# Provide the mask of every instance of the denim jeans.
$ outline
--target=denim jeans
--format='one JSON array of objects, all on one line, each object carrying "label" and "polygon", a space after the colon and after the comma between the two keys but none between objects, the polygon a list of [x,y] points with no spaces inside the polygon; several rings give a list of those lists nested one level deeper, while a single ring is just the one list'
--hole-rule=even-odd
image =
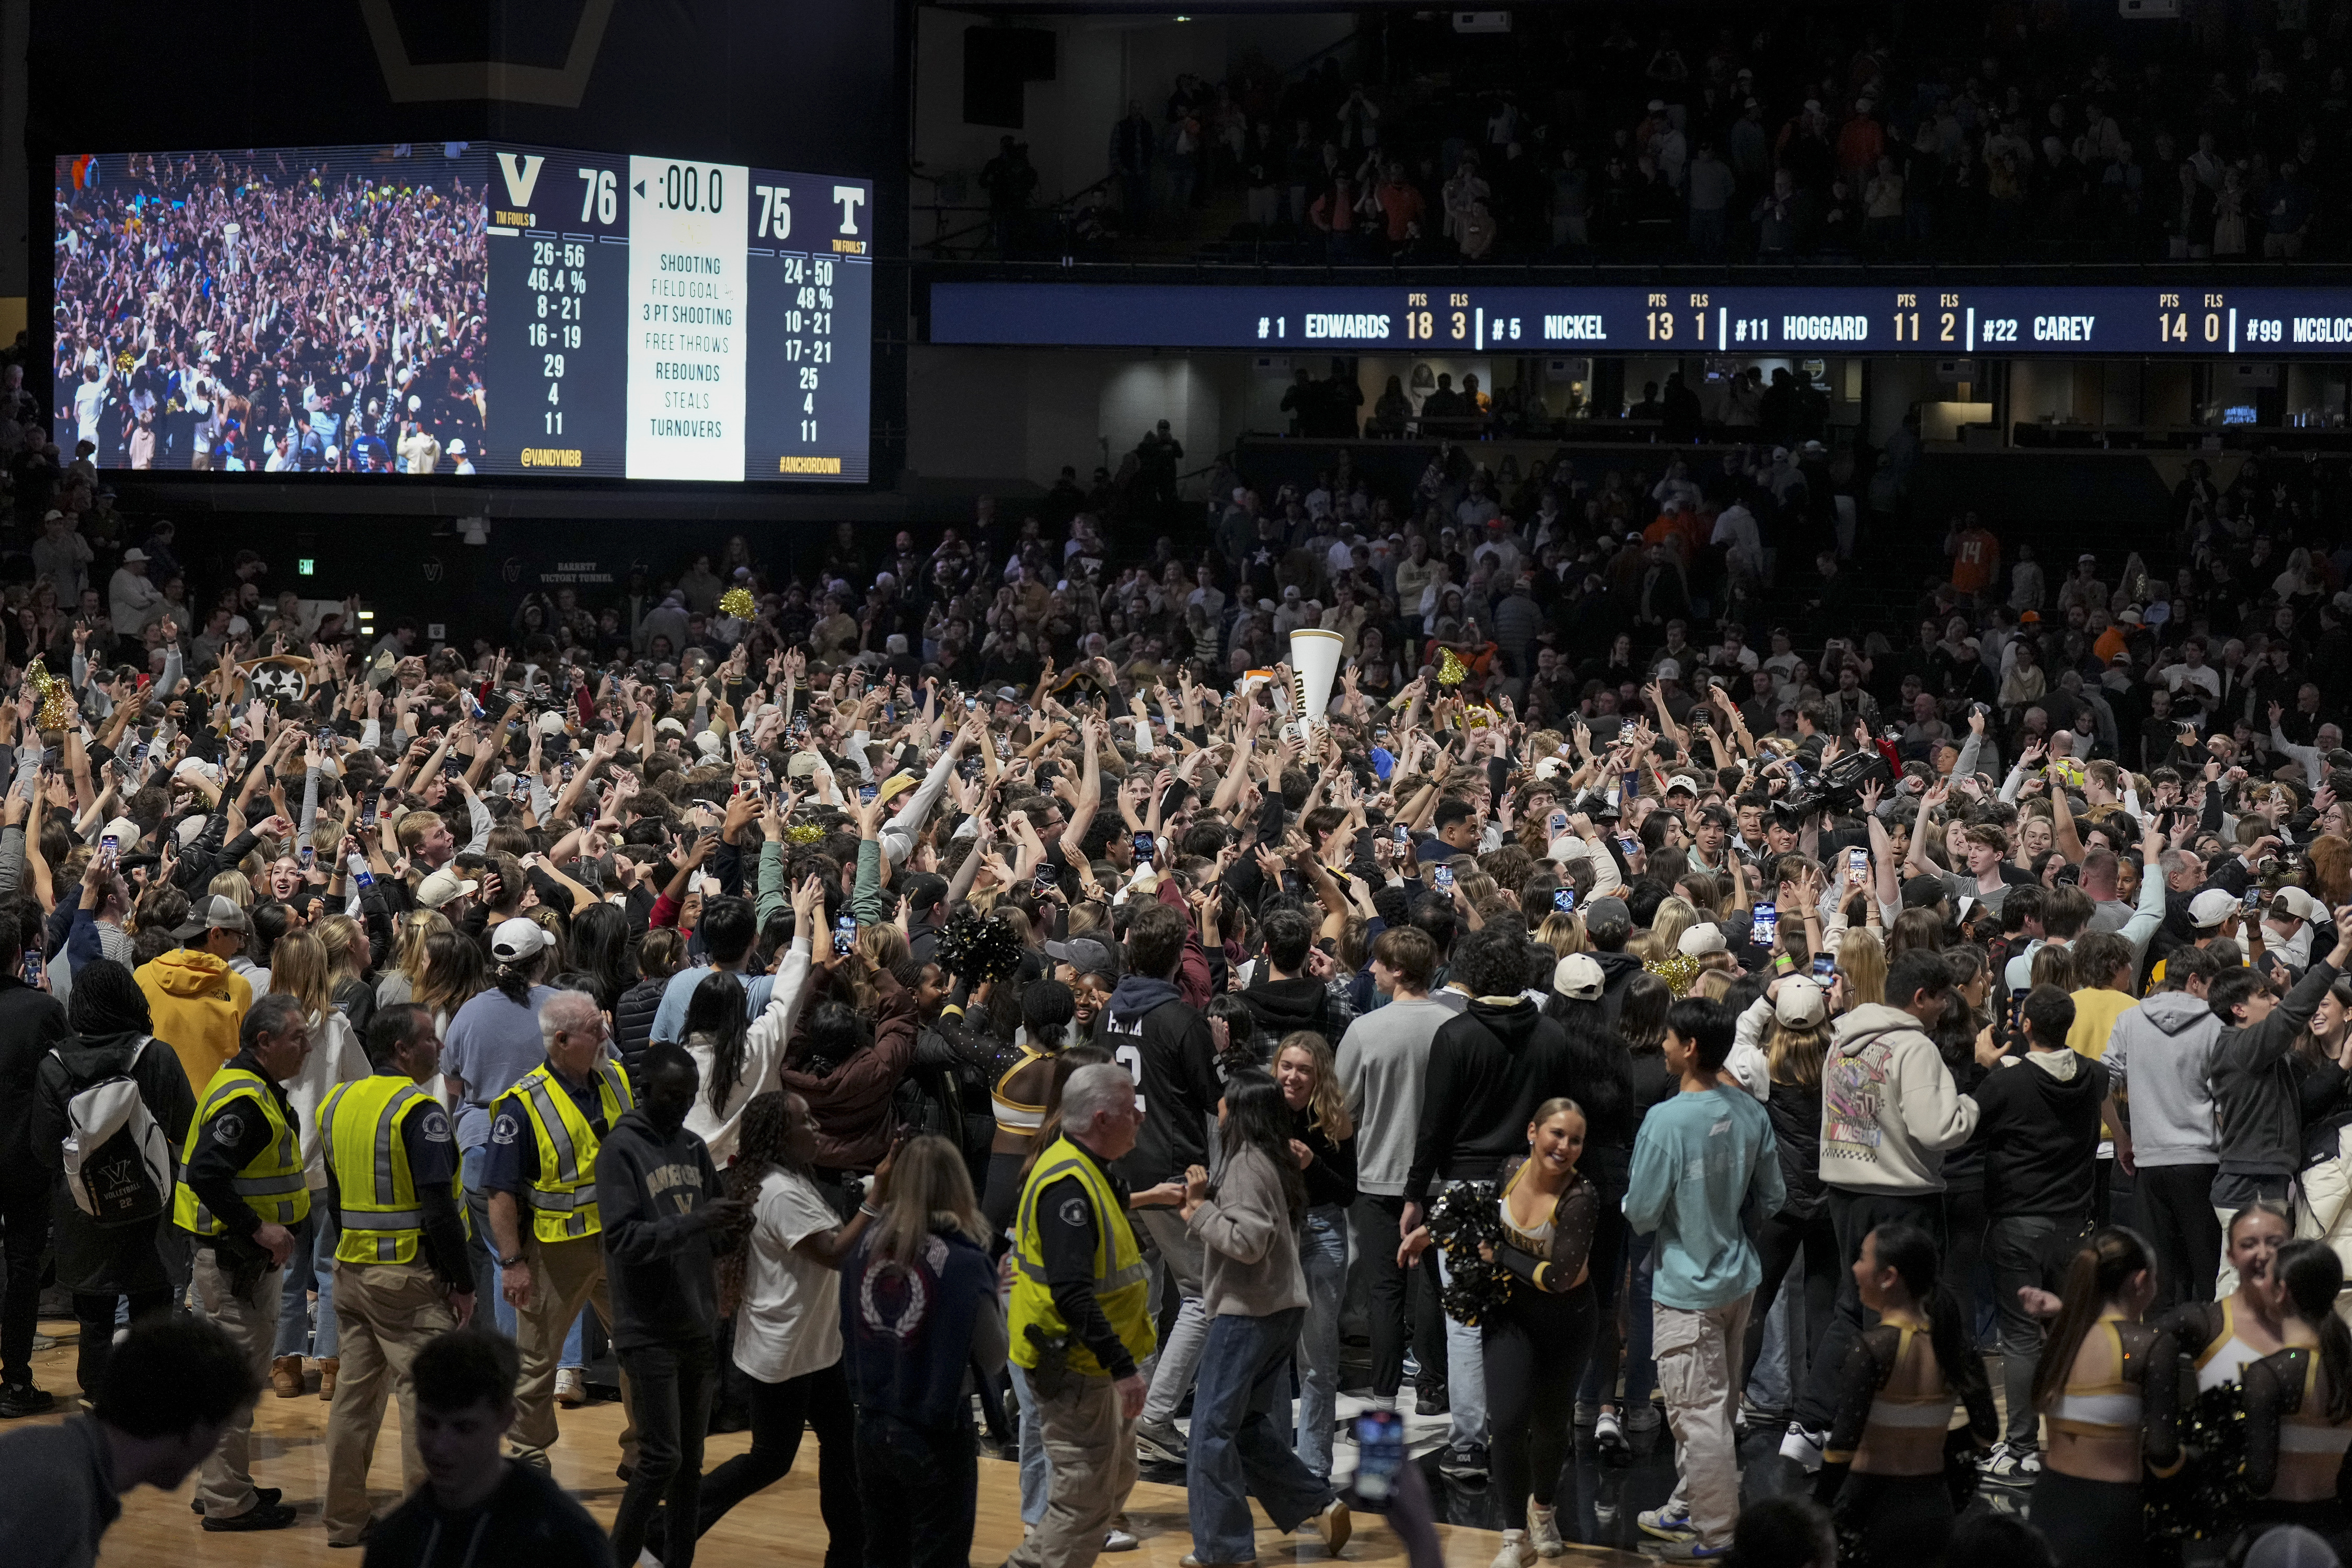
[{"label": "denim jeans", "polygon": [[1762,1324],[1759,1352],[1747,1367],[1747,1394],[1761,1410],[1780,1411],[1791,1408],[1793,1402],[1792,1368],[1799,1363],[1795,1327],[1800,1319],[1794,1311],[1800,1289],[1800,1281],[1793,1273],[1785,1276],[1769,1308],[1757,1314]]},{"label": "denim jeans", "polygon": [[1299,1253],[1308,1301],[1297,1347],[1297,1454],[1313,1475],[1328,1481],[1331,1468],[1333,1427],[1339,1368],[1340,1315],[1347,1284],[1348,1233],[1345,1209],[1336,1204],[1309,1209],[1299,1239]]},{"label": "denim jeans", "polygon": [[[698,1519],[703,1449],[715,1380],[715,1351],[708,1337],[618,1352],[632,1386],[636,1458],[611,1531],[614,1563],[635,1563],[646,1544],[646,1536],[658,1509],[665,1506],[673,1520]],[[670,1531],[661,1557],[666,1568],[691,1568],[695,1542],[692,1531]]]},{"label": "denim jeans", "polygon": [[[310,1354],[325,1359],[337,1356],[338,1331],[333,1308],[333,1258],[341,1235],[322,1194],[314,1194],[310,1213],[294,1230],[296,1244],[286,1267],[273,1357]],[[314,1289],[318,1298],[314,1326],[307,1298]]]},{"label": "denim jeans", "polygon": [[[1654,1233],[1628,1236],[1628,1265],[1626,1332],[1623,1358],[1623,1392],[1620,1414],[1649,1404],[1657,1386],[1657,1367],[1653,1353],[1654,1325],[1653,1289],[1655,1263]],[[1603,1389],[1601,1398],[1605,1405],[1614,1396],[1612,1391]]]},{"label": "denim jeans", "polygon": [[862,1568],[968,1568],[974,1530],[977,1482],[976,1439],[969,1421],[959,1418],[941,1429],[919,1426],[880,1412],[860,1411],[855,1424],[856,1481],[864,1514],[865,1552]]},{"label": "denim jeans", "polygon": [[2049,1248],[2053,1237],[2079,1234],[2084,1222],[2044,1214],[1995,1217],[1989,1223],[1986,1252],[1991,1274],[2003,1363],[2003,1384],[2008,1411],[2006,1439],[2013,1447],[2036,1447],[2039,1415],[2032,1399],[2032,1380],[2043,1342],[2043,1325],[2023,1309],[2017,1293],[2021,1286],[2045,1288],[2052,1284]]},{"label": "denim jeans", "polygon": [[1149,1387],[1141,1419],[1147,1426],[1172,1420],[1186,1393],[1193,1384],[1209,1328],[1201,1293],[1203,1269],[1202,1243],[1192,1237],[1174,1208],[1145,1208],[1135,1212],[1159,1256],[1163,1278],[1173,1282],[1181,1301],[1174,1323],[1160,1341],[1147,1376]]},{"label": "denim jeans", "polygon": [[1018,1404],[1017,1428],[1019,1485],[1021,1500],[1020,1516],[1024,1527],[1034,1527],[1045,1515],[1050,1486],[1051,1468],[1045,1454],[1036,1397],[1024,1368],[1008,1361],[1007,1368]]},{"label": "denim jeans", "polygon": [[1318,1513],[1335,1496],[1328,1480],[1318,1480],[1293,1449],[1279,1414],[1285,1411],[1288,1375],[1307,1309],[1288,1309],[1259,1319],[1223,1313],[1213,1319],[1197,1372],[1188,1456],[1189,1515],[1195,1556],[1202,1563],[1239,1563],[1257,1557],[1249,1499],[1255,1497],[1276,1529],[1286,1533]]},{"label": "denim jeans", "polygon": [[[1478,1328],[1460,1323],[1449,1312],[1444,1320],[1448,1373],[1447,1381],[1451,1423],[1450,1443],[1455,1446],[1487,1444],[1489,1433],[1485,1385],[1483,1333]],[[1437,1258],[1441,1289],[1452,1280],[1442,1249],[1433,1249],[1430,1255]]]},{"label": "denim jeans", "polygon": [[[486,1145],[464,1152],[460,1163],[474,1233],[469,1249],[476,1271],[477,1302],[488,1302],[498,1331],[510,1339],[515,1338],[517,1319],[514,1308],[504,1298],[495,1260],[490,1252],[491,1235],[488,1216],[488,1194],[478,1184],[486,1154]],[[583,1314],[573,1319],[566,1338],[559,1364],[562,1370],[585,1370],[587,1362],[584,1352]],[[322,1342],[326,1297],[321,1293]],[[530,1223],[527,1209],[520,1217],[526,1228]]]}]

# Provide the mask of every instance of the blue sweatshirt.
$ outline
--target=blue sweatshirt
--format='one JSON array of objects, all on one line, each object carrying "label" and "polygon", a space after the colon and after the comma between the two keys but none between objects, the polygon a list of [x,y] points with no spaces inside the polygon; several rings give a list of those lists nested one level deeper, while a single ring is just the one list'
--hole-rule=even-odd
[{"label": "blue sweatshirt", "polygon": [[1742,1211],[1752,1201],[1763,1215],[1777,1213],[1786,1197],[1769,1113],[1749,1093],[1735,1086],[1698,1093],[1680,1092],[1651,1108],[1641,1125],[1632,1157],[1623,1212],[1634,1233],[1656,1232],[1654,1300],[1674,1308],[1701,1311],[1727,1305],[1759,1286],[1761,1264],[1742,1224]]}]

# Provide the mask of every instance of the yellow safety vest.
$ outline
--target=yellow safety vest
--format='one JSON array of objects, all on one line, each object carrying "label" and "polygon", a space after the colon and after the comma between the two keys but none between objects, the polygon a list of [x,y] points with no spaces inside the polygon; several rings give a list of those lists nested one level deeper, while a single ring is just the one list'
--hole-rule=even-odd
[{"label": "yellow safety vest", "polygon": [[[337,1087],[320,1110],[330,1178],[338,1184],[342,1226],[335,1258],[353,1265],[410,1263],[416,1258],[424,1226],[423,1205],[413,1178],[404,1136],[404,1125],[413,1116],[436,1110],[435,1100],[404,1075],[381,1075]],[[463,1215],[462,1183],[458,1172],[452,1169],[450,1194]]]},{"label": "yellow safety vest", "polygon": [[1093,1158],[1065,1138],[1057,1138],[1040,1156],[1021,1194],[1015,1234],[1016,1266],[1010,1300],[1011,1358],[1025,1369],[1038,1365],[1039,1351],[1025,1331],[1033,1323],[1047,1337],[1069,1337],[1066,1353],[1071,1371],[1103,1377],[1109,1373],[1092,1352],[1074,1336],[1054,1303],[1044,1264],[1036,1206],[1043,1189],[1066,1177],[1076,1176],[1093,1205],[1097,1225],[1093,1285],[1101,1310],[1131,1356],[1139,1361],[1156,1347],[1156,1331],[1148,1307],[1149,1281],[1138,1242],[1125,1206]]},{"label": "yellow safety vest", "polygon": [[[518,1080],[509,1093],[520,1100],[531,1125],[538,1151],[538,1171],[530,1187],[534,1235],[543,1243],[577,1239],[602,1234],[596,1198],[594,1160],[601,1141],[569,1093],[559,1082],[551,1065],[544,1064]],[[617,1064],[600,1060],[593,1071],[607,1130],[635,1103],[625,1078]]]},{"label": "yellow safety vest", "polygon": [[302,1156],[294,1126],[279,1108],[270,1085],[258,1074],[245,1068],[224,1065],[210,1080],[184,1142],[174,1195],[173,1222],[179,1227],[201,1237],[226,1235],[226,1225],[210,1213],[184,1176],[204,1128],[234,1101],[248,1100],[273,1132],[269,1142],[231,1182],[235,1191],[264,1221],[291,1227],[309,1215],[310,1200]]}]

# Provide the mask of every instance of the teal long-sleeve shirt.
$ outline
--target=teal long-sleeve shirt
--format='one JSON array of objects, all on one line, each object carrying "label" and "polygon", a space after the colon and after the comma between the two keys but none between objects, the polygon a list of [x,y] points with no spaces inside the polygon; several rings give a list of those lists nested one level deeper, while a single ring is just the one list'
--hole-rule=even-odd
[{"label": "teal long-sleeve shirt", "polygon": [[1759,1286],[1761,1263],[1741,1221],[1750,1202],[1765,1215],[1776,1214],[1786,1199],[1775,1141],[1767,1111],[1744,1089],[1733,1085],[1696,1093],[1681,1092],[1650,1109],[1642,1124],[1633,1149],[1623,1210],[1632,1231],[1656,1233],[1654,1299],[1673,1308],[1701,1311],[1727,1305]]}]

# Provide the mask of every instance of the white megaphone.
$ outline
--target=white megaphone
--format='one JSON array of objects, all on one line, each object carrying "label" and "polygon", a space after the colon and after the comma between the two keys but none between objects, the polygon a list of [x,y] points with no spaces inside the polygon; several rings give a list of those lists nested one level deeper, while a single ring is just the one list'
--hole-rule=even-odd
[{"label": "white megaphone", "polygon": [[1290,633],[1290,659],[1300,742],[1311,742],[1309,726],[1323,724],[1342,656],[1344,640],[1339,634],[1328,630],[1301,627]]}]

